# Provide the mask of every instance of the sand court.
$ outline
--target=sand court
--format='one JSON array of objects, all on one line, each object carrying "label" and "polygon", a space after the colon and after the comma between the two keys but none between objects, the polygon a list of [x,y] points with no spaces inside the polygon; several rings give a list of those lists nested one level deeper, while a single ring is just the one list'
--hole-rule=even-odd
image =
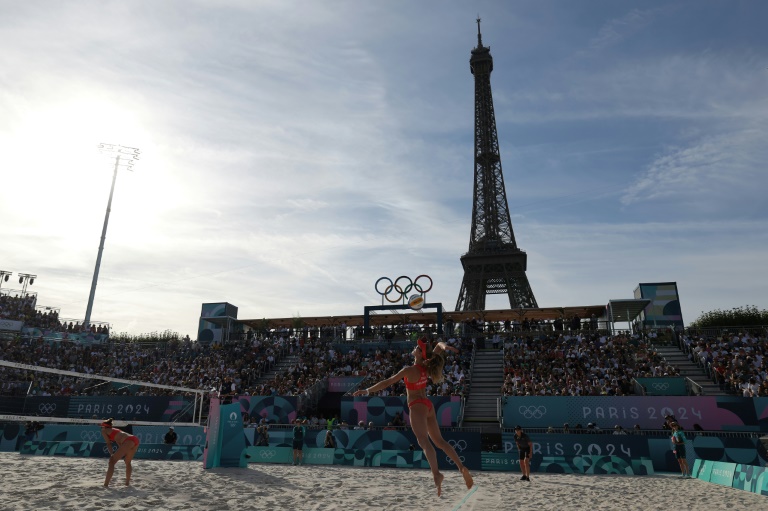
[{"label": "sand court", "polygon": [[475,472],[476,490],[469,495],[459,471],[445,472],[442,497],[437,499],[429,470],[419,470],[334,466],[250,465],[246,468],[222,468],[204,470],[200,462],[135,460],[131,488],[124,487],[125,466],[118,463],[110,489],[102,487],[108,460],[23,455],[3,451],[0,455],[2,474],[0,481],[0,510],[69,510],[76,511],[117,510],[127,511],[200,510],[290,510],[310,511],[405,510],[417,498],[423,510],[446,511],[507,511],[517,509],[558,510],[568,509],[603,510],[733,509],[768,510],[768,498],[747,492],[695,480],[682,480],[673,475],[641,476],[595,476],[533,473],[531,484],[519,480],[519,474],[507,472]]}]

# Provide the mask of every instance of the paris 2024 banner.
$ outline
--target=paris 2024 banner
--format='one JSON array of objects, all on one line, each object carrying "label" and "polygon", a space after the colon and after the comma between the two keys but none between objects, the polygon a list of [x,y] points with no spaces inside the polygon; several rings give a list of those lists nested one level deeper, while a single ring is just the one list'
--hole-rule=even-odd
[{"label": "paris 2024 banner", "polygon": [[638,425],[643,429],[661,429],[667,415],[673,415],[686,430],[693,430],[695,425],[699,425],[705,431],[768,432],[768,398],[748,398],[732,396],[627,396],[543,397],[503,397],[503,426],[510,429],[518,425],[531,428],[562,427],[566,422],[572,430],[578,423],[585,427],[591,422],[603,429],[614,428],[617,424],[628,430]]}]

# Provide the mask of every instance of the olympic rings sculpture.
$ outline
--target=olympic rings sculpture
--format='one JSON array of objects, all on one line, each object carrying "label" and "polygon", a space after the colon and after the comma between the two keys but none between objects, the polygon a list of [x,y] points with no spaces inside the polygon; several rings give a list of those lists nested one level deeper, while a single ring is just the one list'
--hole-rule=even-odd
[{"label": "olympic rings sculpture", "polygon": [[[429,292],[433,286],[433,282],[430,276],[426,275],[420,275],[412,280],[410,277],[403,275],[393,281],[388,277],[382,277],[377,280],[375,284],[375,291],[391,303],[397,303],[402,300],[407,298],[408,293],[414,290],[422,294]],[[381,281],[386,281],[389,283],[382,292],[378,287]],[[424,285],[419,284],[420,279],[428,279],[429,285],[425,289]],[[391,300],[390,295],[395,292],[395,298]]]}]

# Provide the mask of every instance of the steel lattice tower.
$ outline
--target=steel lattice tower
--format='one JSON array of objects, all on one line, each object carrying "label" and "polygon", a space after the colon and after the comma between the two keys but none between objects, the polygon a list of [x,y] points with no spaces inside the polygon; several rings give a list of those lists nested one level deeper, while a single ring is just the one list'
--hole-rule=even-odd
[{"label": "steel lattice tower", "polygon": [[537,303],[526,276],[527,256],[516,244],[507,201],[502,170],[490,80],[493,64],[490,48],[483,46],[480,29],[480,19],[477,19],[478,29],[478,46],[471,51],[470,68],[475,80],[475,143],[474,166],[474,196],[471,233],[468,252],[461,256],[464,275],[456,306],[456,311],[485,310],[486,294],[508,294],[511,308],[538,308]]}]

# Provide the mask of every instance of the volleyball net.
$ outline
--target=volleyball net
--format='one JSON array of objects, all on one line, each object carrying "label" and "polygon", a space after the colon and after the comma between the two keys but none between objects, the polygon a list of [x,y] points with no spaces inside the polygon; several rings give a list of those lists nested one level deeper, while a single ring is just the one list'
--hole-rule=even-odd
[{"label": "volleyball net", "polygon": [[208,405],[207,392],[202,390],[58,369],[48,368],[0,360],[0,379],[3,383],[2,395],[0,395],[0,421],[15,422],[47,422],[85,424],[100,423],[104,418],[113,417],[119,422],[140,425],[164,425],[197,426],[202,424],[204,411]]}]

